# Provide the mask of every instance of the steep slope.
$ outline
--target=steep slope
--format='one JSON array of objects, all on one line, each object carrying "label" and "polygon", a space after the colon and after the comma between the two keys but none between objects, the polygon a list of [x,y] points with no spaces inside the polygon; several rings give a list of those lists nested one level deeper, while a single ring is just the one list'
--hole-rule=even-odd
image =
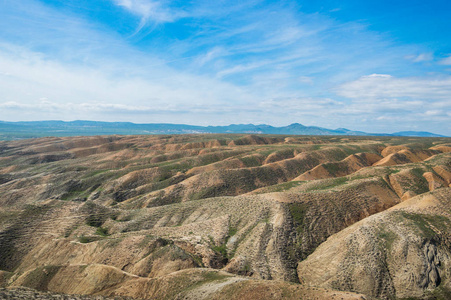
[{"label": "steep slope", "polygon": [[299,263],[298,272],[301,282],[310,285],[360,292],[365,294],[383,298],[400,297],[417,297],[423,299],[432,295],[447,297],[451,294],[451,250],[450,245],[451,216],[449,208],[451,204],[451,188],[443,188],[408,200],[386,211],[367,218],[332,236],[305,260]]}]

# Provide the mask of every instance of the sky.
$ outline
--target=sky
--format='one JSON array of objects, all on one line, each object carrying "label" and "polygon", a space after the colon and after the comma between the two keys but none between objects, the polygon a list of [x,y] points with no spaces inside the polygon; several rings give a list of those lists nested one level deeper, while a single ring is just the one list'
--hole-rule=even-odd
[{"label": "sky", "polygon": [[0,121],[62,120],[128,121],[138,123],[172,123],[197,125],[264,124],[283,126],[293,123],[330,128],[345,128],[375,133],[405,131],[427,131],[451,136],[451,0],[418,1],[384,0],[265,1],[149,0],[0,0]]}]

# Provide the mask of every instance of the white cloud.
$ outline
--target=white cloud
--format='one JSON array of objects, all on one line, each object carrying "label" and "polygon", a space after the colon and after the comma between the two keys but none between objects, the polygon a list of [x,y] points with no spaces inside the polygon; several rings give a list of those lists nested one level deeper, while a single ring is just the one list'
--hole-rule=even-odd
[{"label": "white cloud", "polygon": [[347,104],[340,108],[335,109],[336,114],[344,118],[354,119],[360,116],[365,116],[366,124],[361,124],[361,129],[366,131],[387,132],[406,130],[423,130],[450,135],[447,126],[443,127],[444,124],[451,124],[451,80],[451,76],[435,78],[429,77],[408,77],[400,78],[384,74],[372,74],[344,84],[335,89],[338,95],[348,98]]},{"label": "white cloud", "polygon": [[224,48],[220,47],[214,47],[213,49],[209,50],[206,54],[202,55],[201,55],[196,59],[195,64],[196,67],[200,67],[206,64],[211,61],[229,54]]},{"label": "white cloud", "polygon": [[447,116],[449,113],[446,112],[441,110],[428,110],[424,112],[424,115],[429,116]]},{"label": "white cloud", "polygon": [[32,106],[21,103],[13,101],[7,101],[9,102],[0,103],[0,108],[5,109],[20,109],[29,108]]},{"label": "white cloud", "polygon": [[225,69],[217,73],[217,78],[221,78],[227,76],[238,73],[246,72],[252,70],[253,70],[264,66],[268,64],[265,62],[253,62],[255,63],[251,63],[240,65],[236,65],[230,68]]},{"label": "white cloud", "polygon": [[[82,118],[87,111],[98,113],[111,112],[137,113],[142,114],[162,111],[175,113],[194,111],[198,112],[207,111],[207,106],[216,111],[218,107],[226,107],[238,102],[244,106],[253,100],[252,96],[239,87],[204,76],[198,76],[173,70],[163,65],[149,68],[147,73],[138,74],[123,72],[125,70],[134,70],[135,65],[123,64],[116,62],[106,62],[106,66],[93,66],[65,64],[48,58],[38,53],[28,51],[22,48],[10,47],[17,51],[7,51],[4,47],[0,47],[0,72],[10,75],[0,75],[0,108],[0,119],[21,119],[21,115],[12,115],[8,110],[23,109],[33,113],[41,119],[46,117],[37,112],[60,112],[60,118],[69,119]],[[142,61],[144,68],[146,63]]]},{"label": "white cloud", "polygon": [[414,62],[418,62],[431,61],[435,58],[434,57],[433,53],[420,53],[422,54],[414,55],[410,55],[406,57],[408,59],[413,61]]},{"label": "white cloud", "polygon": [[354,81],[343,84],[336,89],[337,94],[348,98],[357,99],[364,101],[367,99],[388,99],[403,98],[418,99],[430,101],[443,100],[447,100],[451,99],[451,76],[437,78],[421,77],[413,77],[399,78],[388,75],[380,74],[372,74],[374,75],[364,76]]},{"label": "white cloud", "polygon": [[314,82],[312,78],[307,76],[300,76],[299,75],[298,80],[300,83],[312,85]]},{"label": "white cloud", "polygon": [[392,78],[392,76],[387,74],[372,74],[370,75],[364,76],[361,78]]},{"label": "white cloud", "polygon": [[443,65],[451,65],[451,56],[449,56],[445,58],[440,61],[439,63]]},{"label": "white cloud", "polygon": [[172,22],[185,15],[180,11],[175,11],[164,5],[164,2],[160,1],[152,0],[113,0],[116,5],[123,7],[128,10],[132,13],[142,18],[142,24],[150,20],[157,22]]},{"label": "white cloud", "polygon": [[343,103],[329,98],[316,98],[310,97],[298,98],[292,97],[294,98],[282,98],[266,100],[261,102],[258,106],[263,109],[268,111],[280,113],[280,112],[293,111],[298,111],[302,113],[314,113],[320,111],[324,112],[330,110],[338,108],[342,109]]},{"label": "white cloud", "polygon": [[289,24],[289,26],[270,31],[266,37],[266,44],[271,45],[284,46],[295,43],[301,38],[309,36],[315,33],[314,31],[308,31],[304,28],[294,23],[293,24]]}]

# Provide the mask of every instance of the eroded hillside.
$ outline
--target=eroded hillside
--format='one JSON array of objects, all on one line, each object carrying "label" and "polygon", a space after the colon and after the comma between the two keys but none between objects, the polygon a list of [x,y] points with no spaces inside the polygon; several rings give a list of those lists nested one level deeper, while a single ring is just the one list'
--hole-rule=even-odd
[{"label": "eroded hillside", "polygon": [[24,287],[57,293],[161,299],[275,299],[339,299],[428,297],[445,298],[450,296],[451,218],[451,139],[443,138],[258,136],[248,135],[178,135],[174,136],[122,136],[47,138],[6,142],[0,142],[0,287]]}]

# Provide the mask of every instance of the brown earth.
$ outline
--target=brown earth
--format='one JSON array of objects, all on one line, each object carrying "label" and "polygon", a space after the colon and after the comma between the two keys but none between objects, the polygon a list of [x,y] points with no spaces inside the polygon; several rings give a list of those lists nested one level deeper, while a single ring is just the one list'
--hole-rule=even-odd
[{"label": "brown earth", "polygon": [[451,178],[450,138],[326,137],[232,135],[181,135],[177,136],[121,136],[53,138],[0,142],[0,287],[24,287],[57,293],[131,297],[136,298],[167,299],[347,299],[409,297],[446,297],[451,281],[448,273],[449,241],[448,213]]},{"label": "brown earth", "polygon": [[397,297],[401,298],[414,297],[418,298],[440,296],[446,299],[450,296],[451,286],[450,278],[451,262],[451,239],[449,234],[451,227],[451,216],[449,208],[451,203],[451,190],[447,188],[417,196],[386,211],[367,218],[332,236],[305,260],[299,263],[298,270],[300,281],[306,284],[328,288],[353,291],[384,298]]}]

